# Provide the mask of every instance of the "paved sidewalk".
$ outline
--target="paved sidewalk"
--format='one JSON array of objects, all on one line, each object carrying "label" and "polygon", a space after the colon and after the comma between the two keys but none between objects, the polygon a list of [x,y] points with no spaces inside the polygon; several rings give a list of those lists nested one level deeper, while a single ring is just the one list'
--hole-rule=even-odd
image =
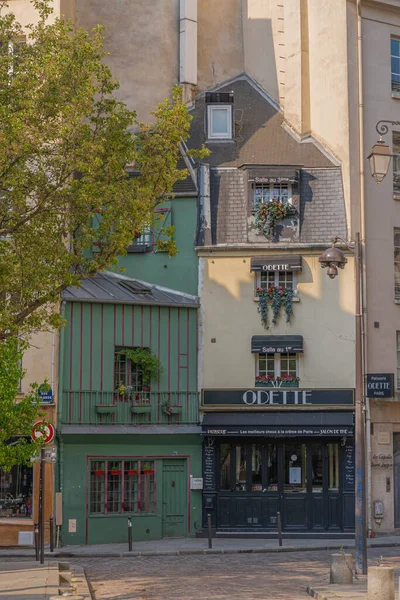
[{"label": "paved sidewalk", "polygon": [[[283,546],[279,547],[277,539],[260,539],[220,538],[212,540],[212,550],[208,550],[208,540],[204,538],[176,538],[152,541],[134,542],[132,552],[128,552],[128,544],[112,544],[81,546],[65,546],[50,553],[47,548],[45,554],[47,558],[68,557],[106,557],[166,555],[211,553],[216,554],[226,553],[265,552],[263,553],[329,550],[337,550],[341,548],[354,550],[354,541],[350,539],[337,540],[315,539],[283,539]],[[383,536],[367,540],[369,547],[387,548],[400,546],[400,536]],[[34,549],[13,548],[0,548],[0,556],[15,557],[34,557]]]},{"label": "paved sidewalk", "polygon": [[49,600],[53,596],[58,596],[59,592],[59,582],[58,563],[46,562],[43,566],[35,562],[7,562],[0,565],[0,600]]}]

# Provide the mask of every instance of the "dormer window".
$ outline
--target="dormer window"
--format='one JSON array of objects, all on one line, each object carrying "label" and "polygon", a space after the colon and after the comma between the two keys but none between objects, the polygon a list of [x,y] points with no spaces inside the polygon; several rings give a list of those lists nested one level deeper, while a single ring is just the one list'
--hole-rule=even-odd
[{"label": "dormer window", "polygon": [[255,207],[262,203],[267,203],[274,199],[283,204],[291,203],[292,197],[292,187],[290,183],[254,183],[254,207]]},{"label": "dormer window", "polygon": [[232,139],[232,105],[208,105],[207,108],[208,139]]}]

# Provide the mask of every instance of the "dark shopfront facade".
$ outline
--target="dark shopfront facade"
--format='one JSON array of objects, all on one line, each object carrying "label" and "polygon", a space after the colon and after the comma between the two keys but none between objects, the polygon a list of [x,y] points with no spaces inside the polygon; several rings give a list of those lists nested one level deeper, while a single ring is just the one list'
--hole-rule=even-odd
[{"label": "dark shopfront facade", "polygon": [[252,390],[204,390],[202,403],[205,412],[202,426],[203,436],[203,508],[204,520],[211,513],[213,526],[219,532],[241,532],[273,534],[277,532],[277,511],[281,512],[283,531],[288,535],[314,534],[335,535],[354,532],[354,401],[353,390],[299,390],[263,388]]}]

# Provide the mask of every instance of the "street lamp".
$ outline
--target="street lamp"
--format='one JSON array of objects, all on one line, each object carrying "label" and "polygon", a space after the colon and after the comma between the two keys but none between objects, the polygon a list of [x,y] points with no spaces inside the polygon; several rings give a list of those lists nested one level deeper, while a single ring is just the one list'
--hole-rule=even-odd
[{"label": "street lamp", "polygon": [[338,268],[344,269],[347,260],[342,250],[336,247],[337,241],[342,241],[347,249],[354,253],[355,261],[355,291],[356,295],[355,310],[356,339],[355,350],[356,389],[355,398],[355,534],[356,556],[356,568],[359,573],[367,574],[367,554],[365,480],[365,431],[364,408],[364,384],[362,354],[362,306],[361,273],[361,251],[360,236],[357,232],[355,242],[349,243],[338,237],[332,238],[332,247],[326,250],[319,259],[322,268],[327,268],[328,276],[333,280],[338,274]]},{"label": "street lamp", "polygon": [[[371,153],[368,157],[371,174],[376,183],[381,183],[387,174],[388,172],[392,155],[389,145],[384,142],[381,136],[380,138],[373,147]],[[400,125],[399,121],[382,120],[377,123],[376,128],[377,131],[380,136],[384,135],[388,133],[389,129],[386,123],[393,125]]]}]

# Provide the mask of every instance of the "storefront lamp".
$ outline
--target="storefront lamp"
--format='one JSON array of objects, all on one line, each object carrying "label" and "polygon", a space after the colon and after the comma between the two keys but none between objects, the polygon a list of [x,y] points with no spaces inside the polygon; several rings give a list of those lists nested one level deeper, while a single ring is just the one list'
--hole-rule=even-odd
[{"label": "storefront lamp", "polygon": [[368,157],[370,168],[371,174],[377,184],[381,183],[384,178],[388,173],[391,157],[392,156],[390,148],[381,138],[373,147],[371,153]]},{"label": "storefront lamp", "polygon": [[332,238],[332,247],[325,250],[319,259],[322,268],[327,268],[327,273],[330,278],[333,279],[338,275],[338,268],[344,269],[347,259],[342,251],[338,248],[335,245],[339,238]]}]

